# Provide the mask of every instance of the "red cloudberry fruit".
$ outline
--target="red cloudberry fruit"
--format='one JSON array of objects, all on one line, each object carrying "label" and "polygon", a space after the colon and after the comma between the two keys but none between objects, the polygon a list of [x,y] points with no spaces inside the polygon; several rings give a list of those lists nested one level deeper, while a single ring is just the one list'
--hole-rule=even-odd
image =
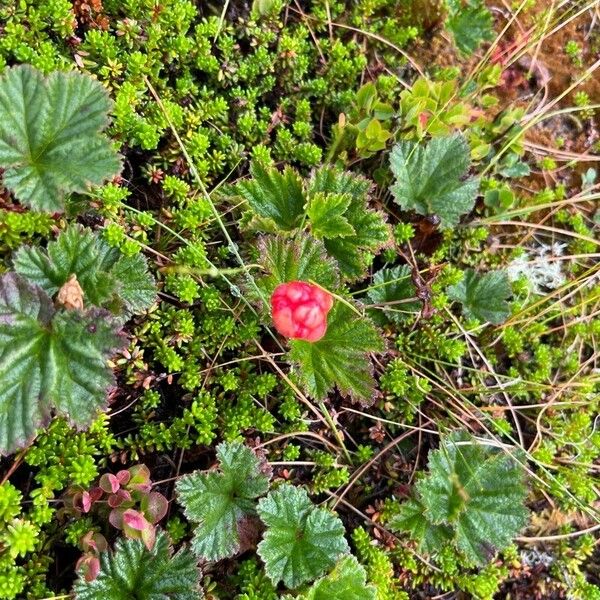
[{"label": "red cloudberry fruit", "polygon": [[294,339],[301,339],[312,342],[317,341],[323,337],[327,328],[327,315],[333,304],[333,297],[328,293],[317,286],[306,282],[298,281],[280,284],[274,291],[271,297],[271,303],[273,322],[278,332],[284,336]]}]

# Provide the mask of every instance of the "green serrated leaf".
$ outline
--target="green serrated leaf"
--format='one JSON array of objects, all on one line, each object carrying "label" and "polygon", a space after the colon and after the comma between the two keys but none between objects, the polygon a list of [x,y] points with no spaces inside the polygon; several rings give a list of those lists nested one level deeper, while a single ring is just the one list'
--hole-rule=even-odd
[{"label": "green serrated leaf", "polygon": [[357,233],[343,238],[325,239],[325,245],[328,253],[336,259],[341,272],[350,280],[362,278],[374,255],[389,242],[389,229],[382,215],[376,211],[368,212],[355,211],[351,208],[347,214],[348,220]]},{"label": "green serrated leaf", "polygon": [[265,291],[265,297],[270,297],[276,286],[289,281],[312,281],[333,292],[339,288],[339,278],[337,266],[334,260],[328,257],[322,242],[308,235],[298,235],[292,240],[286,238],[270,236],[259,240],[260,254],[263,258],[263,264],[269,275],[257,281],[257,285]]},{"label": "green serrated leaf", "polygon": [[430,522],[424,515],[425,509],[419,501],[411,499],[403,503],[399,508],[397,513],[390,521],[389,525],[391,529],[398,531],[403,531],[409,533],[413,539],[419,541],[420,547],[424,552],[433,553],[440,550],[444,543],[452,541],[452,530],[447,526]]},{"label": "green serrated leaf", "polygon": [[139,598],[146,600],[199,600],[204,597],[199,583],[200,576],[195,557],[185,548],[174,554],[165,532],[159,532],[152,550],[148,550],[141,540],[120,539],[116,545],[114,553],[102,552],[100,556],[100,570],[95,580],[88,582],[82,577],[74,584],[75,600],[131,600]]},{"label": "green serrated leaf", "polygon": [[51,299],[45,292],[14,273],[6,273],[0,279],[0,453],[7,453],[27,443],[35,434],[36,429],[48,420],[52,410],[67,417],[80,428],[92,422],[97,411],[105,405],[107,388],[113,383],[113,375],[106,363],[112,352],[123,345],[123,339],[116,332],[108,313],[99,309],[82,313],[75,311],[55,311]]},{"label": "green serrated leaf", "polygon": [[257,549],[259,555],[265,564],[265,571],[275,585],[281,580],[289,588],[295,588],[304,583],[311,582],[332,567],[341,554],[348,552],[348,545],[344,537],[344,527],[340,519],[328,511],[314,506],[303,488],[288,485],[284,485],[259,501],[258,512],[267,529]]},{"label": "green serrated leaf", "polygon": [[286,231],[292,230],[300,225],[304,212],[305,199],[302,181],[297,172],[287,166],[282,173],[273,167],[267,167],[258,162],[251,164],[250,172],[252,179],[240,182],[235,188],[238,194],[247,200],[252,210],[261,217],[271,219],[279,229]]},{"label": "green serrated leaf", "polygon": [[343,171],[331,166],[323,165],[313,173],[308,188],[308,195],[311,196],[317,193],[327,193],[350,194],[353,200],[365,201],[368,197],[372,184],[368,179],[354,174],[347,171]]},{"label": "green serrated leaf", "polygon": [[311,229],[316,238],[327,238],[343,237],[354,234],[354,229],[343,215],[351,204],[351,196],[348,194],[333,194],[317,193],[309,199],[307,206],[307,214],[311,223]]},{"label": "green serrated leaf", "polygon": [[343,216],[355,232],[341,237],[326,236],[325,244],[328,254],[335,258],[343,275],[349,279],[357,279],[364,276],[365,270],[373,256],[383,247],[389,243],[391,238],[390,228],[386,222],[384,214],[376,210],[368,208],[368,201],[371,184],[368,180],[350,173],[341,171],[332,167],[324,166],[315,172],[309,184],[308,195],[310,199],[319,194],[340,194],[349,195],[351,200]]},{"label": "green serrated leaf", "polygon": [[420,312],[421,304],[416,298],[416,290],[411,277],[411,268],[405,265],[382,269],[374,275],[372,284],[368,291],[367,296],[371,303],[378,306],[368,311],[377,323],[383,324],[386,319],[399,324],[409,316]]},{"label": "green serrated leaf", "polygon": [[493,271],[481,275],[470,269],[465,271],[463,279],[455,285],[449,287],[447,291],[448,297],[461,303],[464,315],[468,318],[473,318],[494,324],[502,323],[510,314],[510,307],[507,300],[512,294],[511,284],[505,271]]},{"label": "green serrated leaf", "polygon": [[17,272],[31,282],[40,287],[49,295],[54,295],[66,282],[71,274],[76,274],[81,286],[85,285],[84,292],[93,304],[101,304],[106,297],[105,290],[98,290],[98,295],[92,295],[95,290],[93,285],[89,285],[86,281],[91,271],[95,271],[95,264],[97,260],[96,241],[91,231],[77,226],[71,226],[59,235],[55,241],[48,243],[47,252],[38,247],[21,246],[14,257],[14,267]]},{"label": "green serrated leaf", "polygon": [[487,9],[483,0],[447,0],[449,11],[449,17],[445,25],[453,36],[457,47],[463,54],[470,55],[480,46],[482,42],[494,39],[493,18],[491,12]]},{"label": "green serrated leaf", "polygon": [[[146,258],[141,254],[130,256],[122,255],[112,267],[109,272],[116,282],[117,297],[124,304],[127,315],[137,314],[146,310],[155,302],[157,293],[155,281],[149,271]],[[117,303],[117,298],[114,298],[113,305]]]},{"label": "green serrated leaf", "polygon": [[301,596],[301,600],[376,600],[377,592],[375,587],[366,583],[366,571],[354,556],[349,555],[342,558],[329,574],[314,583],[307,593]]},{"label": "green serrated leaf", "polygon": [[60,233],[56,240],[49,243],[45,251],[38,247],[22,246],[14,256],[14,268],[21,275],[40,287],[49,295],[53,295],[75,274],[84,294],[84,304],[107,308],[117,315],[124,312],[126,316],[140,312],[148,308],[156,299],[156,289],[154,281],[148,270],[147,262],[142,255],[124,256],[118,249],[112,248],[95,233],[88,229],[73,225]]},{"label": "green serrated leaf", "polygon": [[358,315],[344,303],[337,301],[328,316],[328,325],[326,335],[317,342],[309,342],[302,340],[291,340],[290,360],[299,366],[298,375],[308,394],[317,400],[322,400],[336,387],[341,393],[368,405],[374,400],[375,384],[372,373],[372,366],[367,352],[383,350],[383,340],[369,319]]},{"label": "green serrated leaf", "polygon": [[100,133],[108,125],[108,113],[111,106],[108,95],[100,83],[88,76],[78,73],[55,72],[46,78],[37,70],[26,64],[6,69],[0,79],[0,111],[4,117],[0,120],[0,167],[4,169],[3,182],[15,195],[19,201],[38,211],[59,212],[64,210],[65,196],[73,192],[86,192],[91,185],[98,185],[118,174],[121,168],[120,158],[114,151],[108,138]]},{"label": "green serrated leaf", "polygon": [[477,564],[482,565],[497,551],[506,547],[527,521],[528,512],[524,504],[527,492],[523,469],[512,456],[499,449],[483,445],[465,434],[453,434],[443,440],[438,450],[430,452],[428,460],[429,474],[416,483],[417,497],[404,505],[400,514],[391,525],[396,528],[410,532],[425,551],[434,552],[446,540],[451,540],[467,558]]},{"label": "green serrated leaf", "polygon": [[[375,254],[391,240],[391,230],[386,221],[384,213],[367,207],[371,183],[364,178],[329,167],[322,167],[315,171],[306,185],[295,170],[287,168],[283,173],[256,163],[251,169],[252,179],[240,183],[235,188],[248,202],[255,215],[249,225],[264,231],[282,230],[287,231],[297,230],[311,225],[313,235],[323,239],[328,254],[336,259],[345,279],[357,279],[364,276],[366,269]],[[269,227],[267,220],[276,227]]]},{"label": "green serrated leaf", "polygon": [[260,461],[251,449],[239,443],[222,443],[216,448],[220,471],[195,472],[180,479],[176,486],[178,497],[188,520],[197,523],[191,549],[199,556],[213,561],[232,556],[238,551],[240,544],[239,526],[243,518],[255,515],[256,498],[266,493],[269,485],[269,477],[260,470]]},{"label": "green serrated leaf", "polygon": [[445,228],[455,226],[459,221],[460,217],[472,210],[479,188],[479,180],[472,178],[462,180],[469,168],[470,156],[468,144],[461,134],[434,138],[424,145],[411,141],[403,141],[395,145],[390,155],[390,167],[397,180],[390,190],[396,202],[405,210],[414,210],[419,214],[425,215],[434,214],[440,218],[440,227]]}]

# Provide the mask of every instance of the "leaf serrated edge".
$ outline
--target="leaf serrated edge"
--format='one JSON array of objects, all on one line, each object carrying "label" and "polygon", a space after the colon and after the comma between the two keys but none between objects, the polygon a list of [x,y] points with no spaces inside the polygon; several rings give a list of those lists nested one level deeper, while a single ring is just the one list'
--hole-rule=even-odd
[{"label": "leaf serrated edge", "polygon": [[[106,355],[113,355],[126,347],[128,342],[128,337],[122,328],[120,323],[115,319],[114,315],[107,310],[102,308],[94,307],[81,313],[81,319],[91,318],[95,320],[104,320],[111,324],[115,328],[113,332],[116,344],[105,350]],[[113,369],[111,367],[111,382],[106,387],[104,401],[97,408],[97,413],[106,412],[110,405],[110,397],[112,392],[117,390],[116,377]],[[77,424],[68,413],[55,410],[55,413],[66,419],[70,426],[78,431],[83,431],[90,427],[90,423]]]},{"label": "leaf serrated edge", "polygon": [[[110,114],[113,110],[114,104],[107,90],[98,79],[90,74],[77,71],[55,71],[46,76],[38,69],[29,64],[20,64],[7,68],[4,72],[0,74],[0,86],[4,83],[8,77],[9,72],[23,71],[27,71],[39,80],[46,94],[48,93],[48,86],[50,79],[56,77],[68,78],[73,79],[79,77],[86,77],[93,81],[97,88],[105,96],[106,104],[106,114],[103,125],[97,129],[96,135],[112,146],[112,142],[105,132],[111,122]],[[122,171],[124,163],[124,158],[120,153],[116,152],[115,157],[118,163],[118,167],[112,177],[118,176]],[[64,212],[64,200],[68,194],[63,192],[58,194],[62,205],[60,213]],[[39,210],[28,202],[22,201],[17,198],[19,202],[27,206],[36,213]],[[85,183],[87,188],[93,187],[94,183],[90,180],[86,178]],[[43,210],[39,212],[49,212]]]},{"label": "leaf serrated edge", "polygon": [[[372,360],[369,355],[373,352],[381,353],[382,354],[387,352],[389,348],[388,340],[381,334],[381,330],[370,318],[360,311],[361,303],[355,300],[350,300],[344,299],[344,303],[348,303],[355,307],[355,312],[361,315],[359,319],[367,321],[378,334],[382,345],[379,350],[365,350],[362,354],[367,365],[367,372],[374,384],[368,386],[373,389],[371,396],[367,398],[353,394],[351,390],[345,390],[337,383],[321,398],[315,397],[316,400],[323,401],[335,388],[343,396],[349,399],[353,403],[357,403],[367,408],[371,406],[381,397],[381,393],[377,388],[374,376],[375,370]],[[297,371],[302,372],[302,364],[291,357],[293,348],[285,354],[288,361]],[[301,387],[307,395],[312,396],[309,389],[300,376]]]}]

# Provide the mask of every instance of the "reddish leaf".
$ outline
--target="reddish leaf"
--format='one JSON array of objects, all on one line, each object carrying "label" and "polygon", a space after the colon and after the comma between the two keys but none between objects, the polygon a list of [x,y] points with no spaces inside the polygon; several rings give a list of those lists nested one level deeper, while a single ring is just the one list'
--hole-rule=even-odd
[{"label": "reddish leaf", "polygon": [[109,496],[107,501],[109,506],[112,508],[116,508],[120,506],[125,503],[130,503],[132,500],[131,494],[127,490],[119,489],[116,493]]},{"label": "reddish leaf", "polygon": [[92,502],[95,502],[101,499],[104,493],[102,489],[99,487],[93,487],[95,488],[91,488],[89,492]]},{"label": "reddish leaf", "polygon": [[141,504],[141,509],[144,514],[151,523],[156,524],[166,515],[168,508],[168,500],[161,494],[157,492],[152,492],[143,498]]},{"label": "reddish leaf", "polygon": [[120,483],[118,479],[114,474],[106,473],[101,476],[99,483],[100,488],[105,492],[114,494],[118,491],[120,487]]},{"label": "reddish leaf", "polygon": [[128,509],[122,508],[115,508],[110,512],[109,517],[109,521],[112,526],[120,530],[122,530],[124,526],[123,521],[123,513]]},{"label": "reddish leaf", "polygon": [[141,531],[147,527],[149,523],[145,517],[141,512],[131,509],[127,509],[123,514],[123,523],[125,528],[134,530]]},{"label": "reddish leaf", "polygon": [[82,538],[80,543],[82,548],[84,552],[88,552],[92,551],[98,553],[107,550],[108,544],[105,537],[101,534],[92,530],[85,534]]},{"label": "reddish leaf", "polygon": [[121,486],[125,486],[130,480],[131,478],[131,473],[127,470],[119,470],[121,471],[117,472],[116,477],[119,482]]},{"label": "reddish leaf", "polygon": [[153,525],[149,524],[149,526],[142,531],[142,539],[148,550],[152,550],[155,542],[156,536],[156,531]]},{"label": "reddish leaf", "polygon": [[133,491],[148,492],[151,490],[150,472],[147,466],[142,464],[143,465],[136,465],[130,468],[129,471],[131,478],[128,483],[128,489]]},{"label": "reddish leaf", "polygon": [[85,554],[78,559],[76,566],[76,570],[79,571],[80,569],[84,576],[86,582],[90,582],[96,579],[100,570],[100,562],[99,558],[93,555],[89,554]]},{"label": "reddish leaf", "polygon": [[85,491],[82,494],[81,500],[82,510],[84,513],[88,513],[90,511],[92,504],[92,500],[89,492]]},{"label": "reddish leaf", "polygon": [[151,550],[154,544],[156,535],[155,527],[147,520],[141,512],[132,509],[128,509],[123,514],[123,530],[126,536],[132,539],[141,539],[149,550]]},{"label": "reddish leaf", "polygon": [[92,505],[103,496],[102,490],[98,488],[93,488],[90,490],[78,491],[74,493],[69,502],[68,496],[65,500],[65,504],[67,507],[70,503],[75,511],[79,513],[82,512],[87,514],[90,510]]}]

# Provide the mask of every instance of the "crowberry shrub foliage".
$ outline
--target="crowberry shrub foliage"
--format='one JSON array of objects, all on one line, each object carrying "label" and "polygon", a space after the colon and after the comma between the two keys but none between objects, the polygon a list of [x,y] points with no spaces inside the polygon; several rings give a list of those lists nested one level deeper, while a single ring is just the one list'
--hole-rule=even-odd
[{"label": "crowberry shrub foliage", "polygon": [[273,321],[278,332],[291,339],[302,339],[312,343],[319,340],[325,335],[327,328],[327,316],[333,305],[333,299],[331,295],[314,284],[298,281],[280,284],[274,291],[271,297],[271,304]]}]

